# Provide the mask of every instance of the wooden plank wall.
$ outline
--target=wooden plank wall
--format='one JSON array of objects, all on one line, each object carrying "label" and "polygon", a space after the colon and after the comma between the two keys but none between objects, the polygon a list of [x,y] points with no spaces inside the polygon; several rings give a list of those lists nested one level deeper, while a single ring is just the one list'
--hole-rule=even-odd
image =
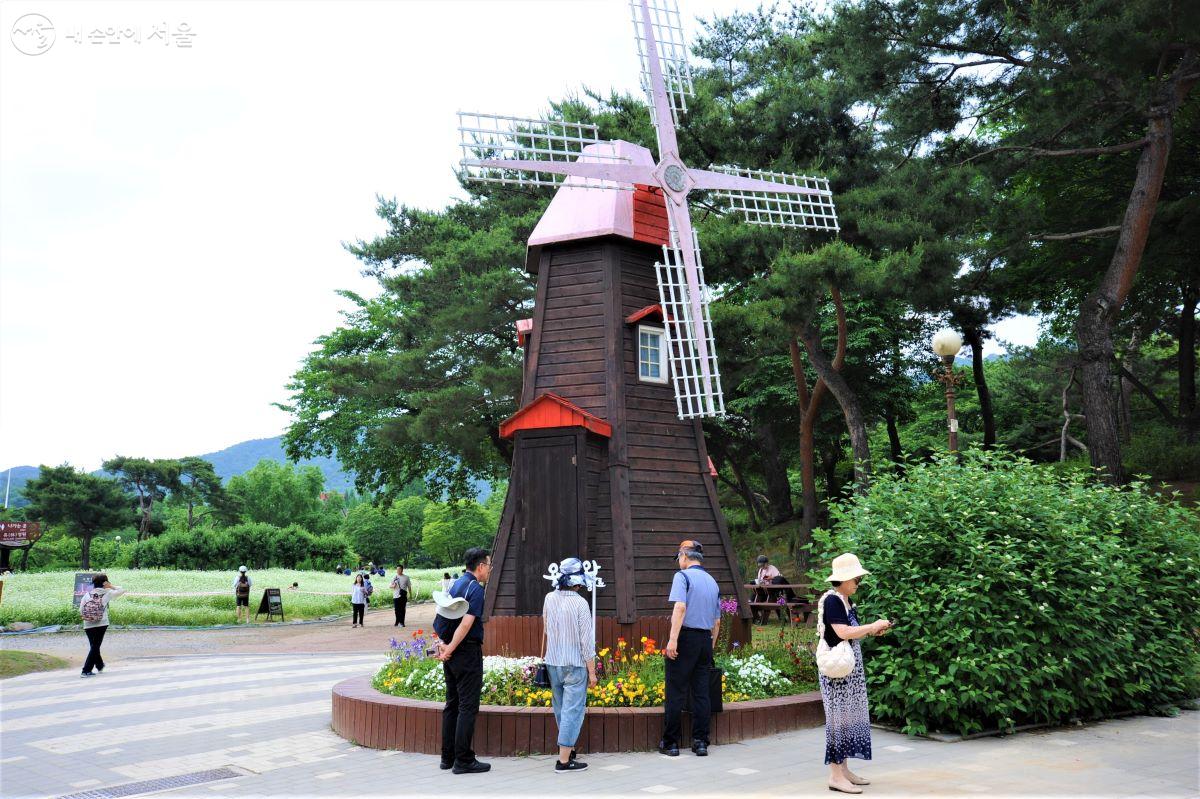
[{"label": "wooden plank wall", "polygon": [[541,318],[541,327],[534,330],[538,352],[534,389],[528,400],[548,391],[558,394],[602,418],[606,417],[606,389],[604,327],[605,318],[602,287],[603,269],[601,246],[597,239],[581,244],[563,244],[544,250],[550,257],[543,263],[539,281],[546,280],[545,306]]},{"label": "wooden plank wall", "polygon": [[[630,502],[635,544],[637,613],[651,615],[669,613],[667,598],[671,581],[677,569],[674,559],[680,540],[693,539],[704,545],[706,570],[718,581],[723,595],[736,596],[739,588],[729,561],[737,556],[726,552],[719,530],[718,509],[711,503],[705,484],[708,463],[702,461],[693,422],[679,419],[672,385],[642,382],[637,378],[636,325],[626,325],[624,335],[630,479]],[[622,312],[626,315],[660,301],[653,263],[660,255],[649,248],[615,244],[621,249]]]}]

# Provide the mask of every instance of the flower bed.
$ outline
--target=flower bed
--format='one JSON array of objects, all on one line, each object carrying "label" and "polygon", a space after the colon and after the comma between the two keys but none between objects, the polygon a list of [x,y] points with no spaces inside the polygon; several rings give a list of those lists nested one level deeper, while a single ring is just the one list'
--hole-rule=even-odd
[{"label": "flower bed", "polygon": [[[723,699],[727,703],[786,696],[814,690],[816,682],[807,645],[788,639],[781,630],[778,642],[769,640],[752,652],[735,647],[731,653],[716,655],[716,665],[724,670]],[[597,654],[597,685],[589,689],[589,707],[654,707],[664,704],[664,658],[655,640],[645,637],[634,646],[619,638],[615,649],[601,649]],[[433,635],[417,629],[407,641],[392,640],[388,663],[375,675],[372,685],[381,692],[395,696],[442,701],[446,693],[441,663],[424,654],[433,644]],[[538,657],[484,657],[484,683],[481,705],[547,707],[551,705],[551,691],[533,686],[530,679]]]}]

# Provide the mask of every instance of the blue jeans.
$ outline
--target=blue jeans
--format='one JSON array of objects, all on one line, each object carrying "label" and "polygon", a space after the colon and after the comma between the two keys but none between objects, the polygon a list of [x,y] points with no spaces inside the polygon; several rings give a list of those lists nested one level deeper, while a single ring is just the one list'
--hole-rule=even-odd
[{"label": "blue jeans", "polygon": [[588,682],[587,669],[582,666],[557,666],[547,664],[551,685],[553,710],[558,728],[558,746],[563,747],[574,747],[579,735],[586,709]]}]

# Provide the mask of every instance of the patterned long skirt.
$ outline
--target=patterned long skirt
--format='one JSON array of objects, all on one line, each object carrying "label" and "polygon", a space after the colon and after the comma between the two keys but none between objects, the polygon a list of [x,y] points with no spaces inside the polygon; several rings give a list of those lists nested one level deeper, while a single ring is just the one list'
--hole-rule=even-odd
[{"label": "patterned long skirt", "polygon": [[[856,663],[851,673],[843,678],[833,680],[820,674],[819,679],[826,721],[826,743],[825,764],[841,763],[847,758],[871,759],[871,733],[865,675],[861,654],[861,643],[857,640],[852,640],[851,645],[855,651]],[[855,618],[851,615],[852,626],[857,626]]]}]

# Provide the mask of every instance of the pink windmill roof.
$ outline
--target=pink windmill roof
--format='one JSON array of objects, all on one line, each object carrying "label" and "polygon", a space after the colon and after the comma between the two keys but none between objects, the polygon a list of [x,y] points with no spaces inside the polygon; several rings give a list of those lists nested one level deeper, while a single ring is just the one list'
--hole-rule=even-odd
[{"label": "pink windmill roof", "polygon": [[[541,247],[548,244],[611,235],[615,235],[660,246],[667,243],[668,224],[663,196],[656,187],[635,186],[633,191],[583,187],[583,179],[568,177],[559,189],[529,238],[527,256],[527,271],[537,272]],[[585,147],[579,161],[584,162],[610,161],[613,154],[633,164],[653,165],[653,158],[647,148],[629,142],[619,141],[603,142]],[[599,158],[598,153],[609,157]]]}]

